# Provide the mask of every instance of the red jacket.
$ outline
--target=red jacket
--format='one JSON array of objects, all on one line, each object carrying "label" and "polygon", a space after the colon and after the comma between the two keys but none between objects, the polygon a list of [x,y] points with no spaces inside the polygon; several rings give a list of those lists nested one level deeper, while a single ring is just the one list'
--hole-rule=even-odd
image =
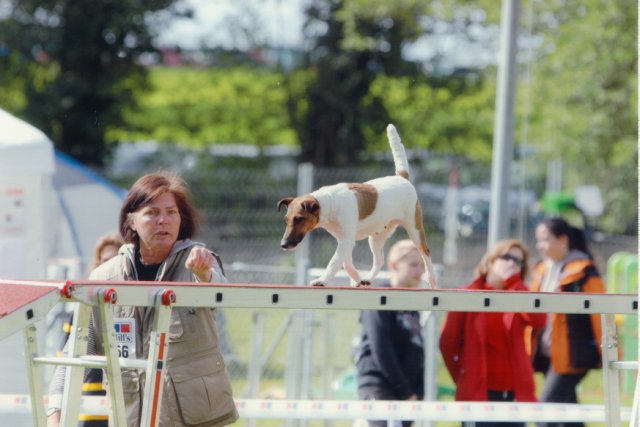
[{"label": "red jacket", "polygon": [[[486,326],[486,312],[449,312],[440,339],[440,348],[444,361],[451,376],[456,385],[456,401],[488,401],[486,370],[487,364],[486,345],[487,337],[491,332]],[[521,402],[536,402],[535,391],[534,374],[531,364],[530,356],[525,349],[525,327],[532,326],[536,328],[545,326],[546,320],[546,313],[503,313],[503,318],[509,341],[515,399]],[[507,280],[507,288],[512,291],[529,291],[519,276],[515,276]],[[485,289],[485,280],[482,276],[465,288],[475,290]]]}]

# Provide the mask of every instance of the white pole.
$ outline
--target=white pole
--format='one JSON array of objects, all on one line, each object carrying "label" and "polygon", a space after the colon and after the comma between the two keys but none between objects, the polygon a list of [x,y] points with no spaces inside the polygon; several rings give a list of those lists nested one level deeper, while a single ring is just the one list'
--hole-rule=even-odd
[{"label": "white pole", "polygon": [[[300,310],[292,313],[289,337],[288,365],[286,374],[287,380],[287,398],[300,398],[308,393],[303,389],[309,384],[309,379],[305,379],[304,375],[310,375],[308,364],[304,359],[306,355],[311,354],[311,341],[308,336],[313,333],[307,321],[307,310]],[[302,286],[308,284],[308,279],[310,244],[310,235],[298,245],[295,254],[295,285]],[[310,193],[313,188],[313,177],[314,169],[311,163],[301,163],[298,168],[298,175],[297,196]],[[290,427],[302,426],[305,421],[297,420],[288,420],[285,424]]]},{"label": "white pole", "polygon": [[[296,278],[295,285],[306,285],[308,281],[307,272],[309,265],[309,260],[310,236],[307,236],[298,246],[295,252]],[[298,177],[297,194],[298,196],[307,194],[313,191],[313,177],[314,169],[312,164],[308,163],[301,163],[298,168]]]},{"label": "white pole", "polygon": [[458,209],[459,205],[458,186],[458,176],[456,168],[452,168],[449,174],[449,185],[446,193],[444,202],[445,220],[445,235],[443,251],[443,263],[448,266],[455,265],[458,260],[457,242],[458,228]]},{"label": "white pole", "polygon": [[499,240],[508,236],[509,229],[508,201],[509,187],[509,172],[513,150],[514,109],[516,73],[516,53],[518,30],[519,6],[519,0],[502,0],[501,23],[501,48],[498,69],[494,128],[490,211],[487,247],[491,247]]}]

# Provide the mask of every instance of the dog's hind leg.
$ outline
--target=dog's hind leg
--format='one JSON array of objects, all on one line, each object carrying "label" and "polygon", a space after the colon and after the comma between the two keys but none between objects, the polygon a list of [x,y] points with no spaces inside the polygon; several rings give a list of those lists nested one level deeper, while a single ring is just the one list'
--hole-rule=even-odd
[{"label": "dog's hind leg", "polygon": [[313,280],[310,284],[314,286],[321,286],[325,285],[327,281],[333,278],[337,272],[343,265],[346,258],[351,254],[355,244],[355,239],[339,239],[336,250],[328,264],[323,274],[317,279]]},{"label": "dog's hind leg", "polygon": [[377,276],[384,264],[385,259],[384,248],[385,243],[394,232],[398,224],[390,224],[385,227],[384,231],[369,236],[368,241],[372,256],[372,267],[368,274],[364,277],[360,283],[360,286],[370,285]]},{"label": "dog's hind leg", "polygon": [[420,252],[424,262],[427,275],[427,281],[432,289],[436,287],[436,277],[430,254],[430,250],[428,246],[422,220],[422,210],[419,201],[416,203],[416,207],[414,219],[414,223],[410,222],[403,224],[406,230],[408,235]]},{"label": "dog's hind leg", "polygon": [[424,231],[415,229],[409,225],[406,229],[408,235],[413,242],[420,253],[422,257],[424,263],[427,276],[426,278],[428,283],[431,288],[436,288],[436,279],[435,272],[430,255],[428,251],[428,247],[426,244],[426,239]]}]

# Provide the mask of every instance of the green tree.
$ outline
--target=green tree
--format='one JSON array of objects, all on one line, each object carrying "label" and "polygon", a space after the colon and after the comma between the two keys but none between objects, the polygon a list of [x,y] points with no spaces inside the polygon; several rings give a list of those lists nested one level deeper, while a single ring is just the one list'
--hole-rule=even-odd
[{"label": "green tree", "polygon": [[[382,73],[390,75],[417,74],[417,69],[402,59],[401,49],[404,42],[414,39],[420,34],[418,20],[422,13],[424,2],[419,0],[390,3],[378,0],[346,2],[334,0],[323,0],[312,3],[307,10],[306,30],[312,35],[313,46],[309,54],[313,78],[306,90],[306,112],[301,115],[292,114],[293,123],[298,133],[302,149],[302,159],[318,165],[348,164],[355,161],[366,145],[363,124],[371,120],[378,123],[382,132],[387,116],[380,100],[373,100],[364,105],[363,101],[369,92],[371,84],[377,75]],[[324,29],[319,35],[318,29]]]},{"label": "green tree", "polygon": [[593,0],[562,2],[549,1],[534,6],[535,32],[545,37],[534,63],[530,90],[532,95],[531,141],[537,149],[539,166],[544,167],[549,159],[561,159],[564,165],[565,189],[570,191],[580,183],[600,186],[606,207],[604,216],[598,220],[597,226],[613,231],[637,232],[638,207],[637,84],[637,2],[631,0],[610,3]]},{"label": "green tree", "polygon": [[131,141],[151,139],[164,143],[170,143],[197,148],[202,148],[215,143],[239,143],[261,147],[277,144],[293,145],[297,142],[293,131],[288,124],[286,108],[287,93],[284,87],[284,76],[276,71],[245,67],[211,68],[203,69],[156,67],[151,70],[149,78],[149,89],[138,97],[138,108],[125,110],[126,126],[108,132],[108,139],[115,141]]},{"label": "green tree", "polygon": [[[385,110],[389,112],[389,120],[396,124],[406,147],[427,148],[445,154],[468,157],[489,164],[491,159],[493,112],[495,89],[492,81],[458,77],[451,77],[437,85],[434,79],[378,76],[371,86],[370,91],[364,102],[382,100]],[[366,140],[378,142],[368,145],[369,149],[387,150],[388,144],[386,136],[378,131],[374,122],[365,125]]]},{"label": "green tree", "polygon": [[[143,53],[155,51],[152,43],[155,29],[165,20],[177,15],[187,16],[190,11],[175,0],[157,0],[153,2],[141,2],[133,0],[13,0],[9,2],[11,12],[0,24],[0,39],[7,46],[8,54],[3,60],[12,70],[14,83],[20,84],[25,97],[24,108],[19,113],[50,136],[57,148],[85,163],[98,166],[103,165],[109,153],[104,136],[109,128],[122,124],[122,109],[134,105],[136,92],[146,89],[146,69],[137,62]],[[161,10],[164,14],[152,14]]]},{"label": "green tree", "polygon": [[[516,97],[516,145],[527,141],[526,161],[531,174],[544,175],[548,161],[561,158],[564,165],[564,190],[571,192],[577,185],[591,184],[600,186],[606,207],[604,215],[597,222],[597,226],[615,232],[637,232],[638,210],[637,81],[637,33],[638,9],[636,1],[603,2],[598,0],[522,0],[520,12],[520,40],[532,47],[520,46],[518,85]],[[500,3],[492,0],[444,0],[438,3],[441,19],[451,20],[481,11],[486,18],[486,25],[498,23],[500,18]]]}]

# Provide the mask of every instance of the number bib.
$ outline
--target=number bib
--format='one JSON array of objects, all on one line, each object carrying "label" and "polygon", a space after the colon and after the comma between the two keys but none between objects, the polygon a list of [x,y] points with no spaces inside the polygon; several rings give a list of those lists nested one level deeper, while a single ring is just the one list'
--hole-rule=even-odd
[{"label": "number bib", "polygon": [[116,339],[118,347],[118,355],[122,358],[136,358],[136,335],[135,318],[114,318],[114,323]]}]

